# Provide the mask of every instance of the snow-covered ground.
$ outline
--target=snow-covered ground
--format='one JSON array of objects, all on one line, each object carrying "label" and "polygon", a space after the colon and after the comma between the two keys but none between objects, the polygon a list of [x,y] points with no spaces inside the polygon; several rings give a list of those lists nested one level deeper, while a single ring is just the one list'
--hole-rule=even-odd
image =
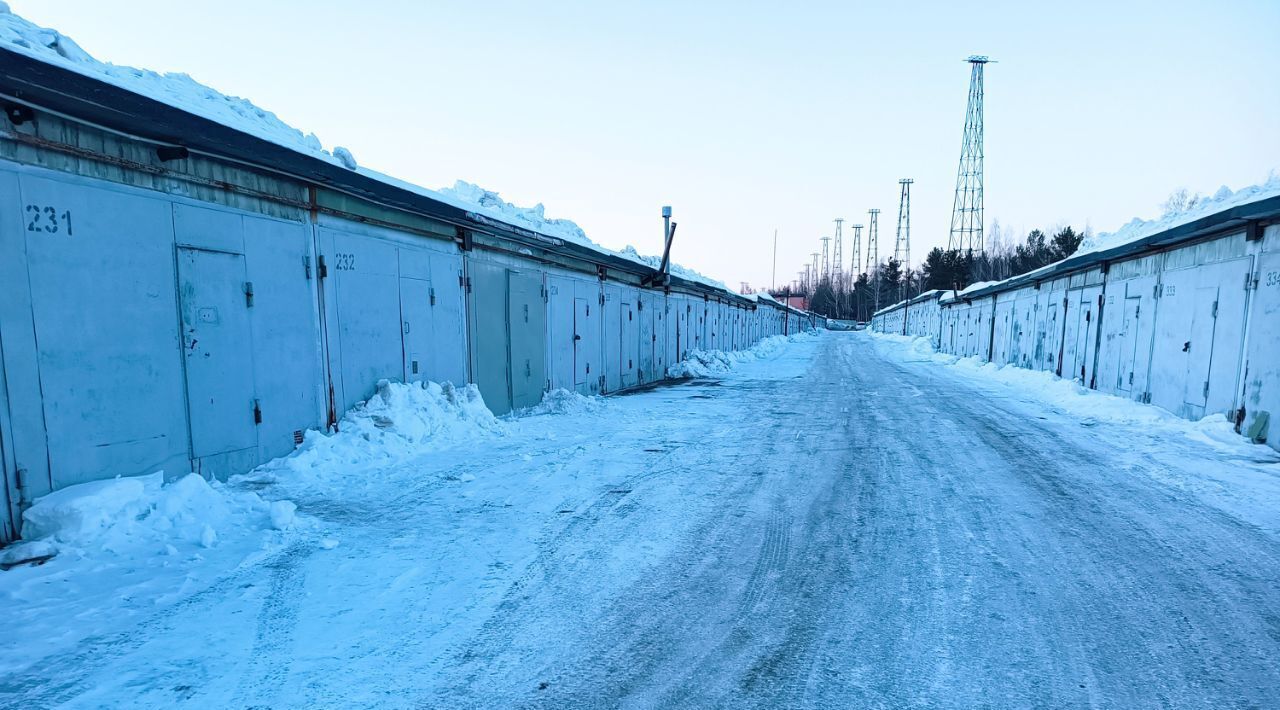
[{"label": "snow-covered ground", "polygon": [[[225,484],[189,475],[164,485],[164,473],[91,482],[63,489],[38,500],[25,514],[24,541],[0,551],[0,565],[53,556],[43,564],[19,565],[0,576],[0,595],[16,633],[0,640],[0,677],[16,675],[44,658],[67,652],[88,639],[119,632],[204,590],[221,580],[300,546],[332,549],[338,545],[342,528],[322,521],[335,502],[365,497],[374,508],[380,498],[401,496],[401,489],[424,486],[417,468],[403,464],[439,455],[444,469],[465,464],[470,457],[466,448],[505,442],[514,451],[539,448],[541,440],[556,437],[539,426],[538,414],[592,419],[613,416],[615,401],[556,390],[537,406],[500,420],[486,408],[477,388],[427,383],[416,385],[382,382],[374,397],[344,415],[337,436],[308,431],[303,444],[291,455],[266,464]],[[734,353],[695,351],[692,360],[673,367],[673,377],[726,376],[737,364],[776,357],[786,345],[812,336],[769,336],[749,350]],[[476,473],[440,473],[452,482],[473,483]],[[533,461],[532,453],[519,452],[517,463]],[[306,501],[300,516],[293,498]]]},{"label": "snow-covered ground", "polygon": [[1097,430],[1097,435],[1111,440],[1118,448],[1167,465],[1135,469],[1176,488],[1195,493],[1205,501],[1280,536],[1280,453],[1267,447],[1255,445],[1235,432],[1231,423],[1219,413],[1191,422],[1157,407],[1090,390],[1075,381],[1063,379],[1046,372],[993,364],[974,357],[961,357],[936,351],[926,338],[868,332],[884,355],[907,361],[950,366],[950,375],[964,379],[969,386],[980,388],[985,399],[1019,406],[1026,417],[1041,417],[1045,412],[1065,416],[1079,427]]},{"label": "snow-covered ground", "polygon": [[[1242,445],[1211,423],[1180,423],[1143,407],[1012,372],[943,359],[917,344],[857,332],[772,341],[748,358],[702,357],[716,376],[607,400],[556,392],[534,410],[498,420],[486,415],[472,389],[391,385],[348,415],[337,437],[310,436],[298,453],[223,486],[179,481],[170,506],[151,479],[101,497],[125,506],[115,523],[63,499],[48,524],[86,531],[143,528],[121,551],[81,538],[43,566],[0,572],[0,594],[19,634],[0,643],[0,705],[15,707],[317,707],[676,707],[1269,706],[1280,702],[1280,645],[1270,620],[1280,599],[1280,540],[1274,451]],[[187,501],[240,501],[209,536]]]}]

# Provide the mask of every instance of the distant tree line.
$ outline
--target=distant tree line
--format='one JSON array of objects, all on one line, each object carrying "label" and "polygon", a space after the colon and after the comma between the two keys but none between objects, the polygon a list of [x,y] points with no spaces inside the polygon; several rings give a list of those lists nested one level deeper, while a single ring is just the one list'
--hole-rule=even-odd
[{"label": "distant tree line", "polygon": [[[991,249],[980,253],[969,251],[933,249],[929,252],[921,269],[924,280],[924,290],[941,289],[962,289],[973,283],[1002,280],[1030,272],[1066,258],[1075,253],[1085,235],[1066,225],[1050,237],[1039,229],[1032,230],[1021,244],[1008,244],[995,239]],[[999,235],[998,225],[992,228]]]},{"label": "distant tree line", "polygon": [[801,294],[809,298],[811,311],[830,318],[865,321],[878,309],[929,290],[961,290],[975,282],[1001,280],[1029,272],[1065,258],[1076,252],[1085,235],[1069,226],[1063,227],[1050,237],[1039,229],[1032,230],[1021,244],[1010,243],[997,223],[992,225],[986,252],[934,249],[929,252],[919,270],[905,268],[901,262],[892,257],[868,272],[821,279],[815,283],[801,284],[799,289],[788,287],[770,293],[777,298]]}]

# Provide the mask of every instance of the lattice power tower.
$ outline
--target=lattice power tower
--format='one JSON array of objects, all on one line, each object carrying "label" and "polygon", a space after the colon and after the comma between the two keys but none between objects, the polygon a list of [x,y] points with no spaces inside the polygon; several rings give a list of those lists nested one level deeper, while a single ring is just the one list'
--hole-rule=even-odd
[{"label": "lattice power tower", "polygon": [[862,271],[861,252],[861,237],[863,225],[861,224],[852,225],[853,233],[853,246],[851,266],[852,270],[851,278],[855,280]]},{"label": "lattice power tower", "polygon": [[833,245],[832,256],[832,272],[834,283],[838,285],[842,283],[843,274],[842,235],[842,228],[843,218],[836,218],[834,221],[836,226]]},{"label": "lattice power tower", "polygon": [[910,267],[910,187],[914,180],[908,178],[900,180],[901,192],[895,246],[895,259],[902,264],[904,271]]},{"label": "lattice power tower", "polygon": [[870,209],[869,214],[870,218],[868,230],[867,259],[867,273],[872,274],[878,269],[878,219],[879,209]]},{"label": "lattice power tower", "polygon": [[983,135],[983,73],[985,64],[991,61],[985,56],[974,55],[966,59],[971,65],[971,77],[961,155],[958,171],[949,244],[949,249],[981,252],[984,248],[983,206],[983,164],[984,158]]},{"label": "lattice power tower", "polygon": [[830,245],[831,237],[825,236],[820,238],[822,245],[820,278],[819,283],[830,280],[831,273],[830,258]]}]

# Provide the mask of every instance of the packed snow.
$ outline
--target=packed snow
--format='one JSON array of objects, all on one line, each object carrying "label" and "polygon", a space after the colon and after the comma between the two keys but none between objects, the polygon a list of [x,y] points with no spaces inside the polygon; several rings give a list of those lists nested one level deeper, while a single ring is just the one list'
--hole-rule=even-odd
[{"label": "packed snow", "polygon": [[508,424],[494,416],[485,404],[476,385],[458,386],[433,382],[403,383],[384,380],[378,383],[376,392],[369,400],[359,403],[345,414],[339,423],[337,433],[332,435],[313,430],[306,432],[303,443],[290,455],[263,465],[251,473],[233,478],[232,483],[266,484],[286,478],[330,491],[381,485],[378,481],[367,479],[352,480],[349,472],[359,468],[388,467],[425,452],[506,434]]},{"label": "packed snow", "polygon": [[[647,705],[788,707],[975,706],[999,697],[1010,706],[1143,706],[1155,687],[1170,706],[1273,706],[1278,698],[1280,645],[1266,625],[1279,598],[1276,464],[1271,450],[1191,436],[1146,407],[935,354],[919,342],[854,333],[822,333],[782,343],[773,355],[740,362],[716,377],[604,400],[555,391],[538,407],[491,421],[462,388],[389,385],[347,417],[330,450],[304,445],[295,459],[332,453],[327,473],[284,465],[210,489],[262,497],[242,526],[215,526],[218,540],[204,548],[193,521],[179,522],[192,536],[130,558],[95,549],[0,573],[0,597],[17,632],[0,641],[0,705],[16,707],[554,707]],[[151,516],[162,511],[153,482],[98,487],[98,506],[53,500],[69,534],[118,525],[92,511],[112,506]],[[366,445],[393,447],[396,456],[351,455]]]},{"label": "packed snow", "polygon": [[[207,586],[231,568],[263,559],[291,539],[294,504],[284,499],[268,502],[254,492],[188,474],[165,484],[163,472],[96,481],[66,487],[40,498],[24,512],[24,540],[5,549],[0,563],[14,567],[0,575],[0,597],[6,606],[7,622],[14,631],[0,646],[0,677],[13,673],[40,658],[74,648],[81,640],[127,627]],[[219,562],[206,565],[206,557]]]},{"label": "packed snow", "polygon": [[1220,460],[1204,459],[1191,477],[1174,465],[1164,470],[1164,482],[1201,493],[1215,504],[1273,532],[1280,533],[1280,510],[1273,505],[1280,497],[1280,454],[1266,447],[1252,444],[1221,414],[1213,414],[1197,421],[1186,420],[1160,408],[1087,388],[1075,380],[1060,378],[1049,372],[992,363],[977,357],[962,357],[937,351],[928,338],[867,331],[884,354],[911,361],[950,366],[957,375],[997,389],[1001,398],[1018,398],[1048,412],[1072,417],[1080,427],[1115,432],[1127,448],[1145,444],[1143,450],[1154,457],[1168,457],[1178,451],[1165,445],[1171,441],[1195,442],[1215,451]]}]

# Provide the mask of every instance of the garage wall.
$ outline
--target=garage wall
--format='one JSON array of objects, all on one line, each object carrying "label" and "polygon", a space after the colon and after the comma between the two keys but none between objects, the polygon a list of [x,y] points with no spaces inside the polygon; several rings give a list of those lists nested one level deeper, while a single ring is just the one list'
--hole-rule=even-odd
[{"label": "garage wall", "polygon": [[[769,330],[785,328],[784,310],[762,302],[754,308],[603,280],[597,275],[481,248],[464,253],[446,230],[412,232],[317,212],[311,215],[261,199],[206,202],[143,186],[5,161],[0,162],[0,200],[12,218],[0,221],[0,365],[0,542],[15,537],[21,510],[35,498],[62,487],[111,476],[195,471],[210,477],[228,477],[291,451],[307,429],[324,428],[375,391],[378,380],[475,382],[496,413],[536,404],[550,387],[599,394],[655,382],[694,348],[745,348]],[[303,189],[281,185],[292,201]]]},{"label": "garage wall", "polygon": [[[1179,247],[1100,265],[1067,275],[967,301],[946,298],[936,316],[939,349],[945,352],[1056,373],[1093,389],[1154,404],[1188,419],[1222,413],[1239,422],[1243,431],[1253,428],[1280,449],[1266,424],[1280,403],[1280,318],[1280,227],[1270,225],[1251,243],[1243,230]],[[901,316],[901,307],[884,311],[873,318],[874,330],[896,332]],[[908,331],[927,336],[927,328],[908,323]],[[913,316],[927,313],[913,304]]]}]

